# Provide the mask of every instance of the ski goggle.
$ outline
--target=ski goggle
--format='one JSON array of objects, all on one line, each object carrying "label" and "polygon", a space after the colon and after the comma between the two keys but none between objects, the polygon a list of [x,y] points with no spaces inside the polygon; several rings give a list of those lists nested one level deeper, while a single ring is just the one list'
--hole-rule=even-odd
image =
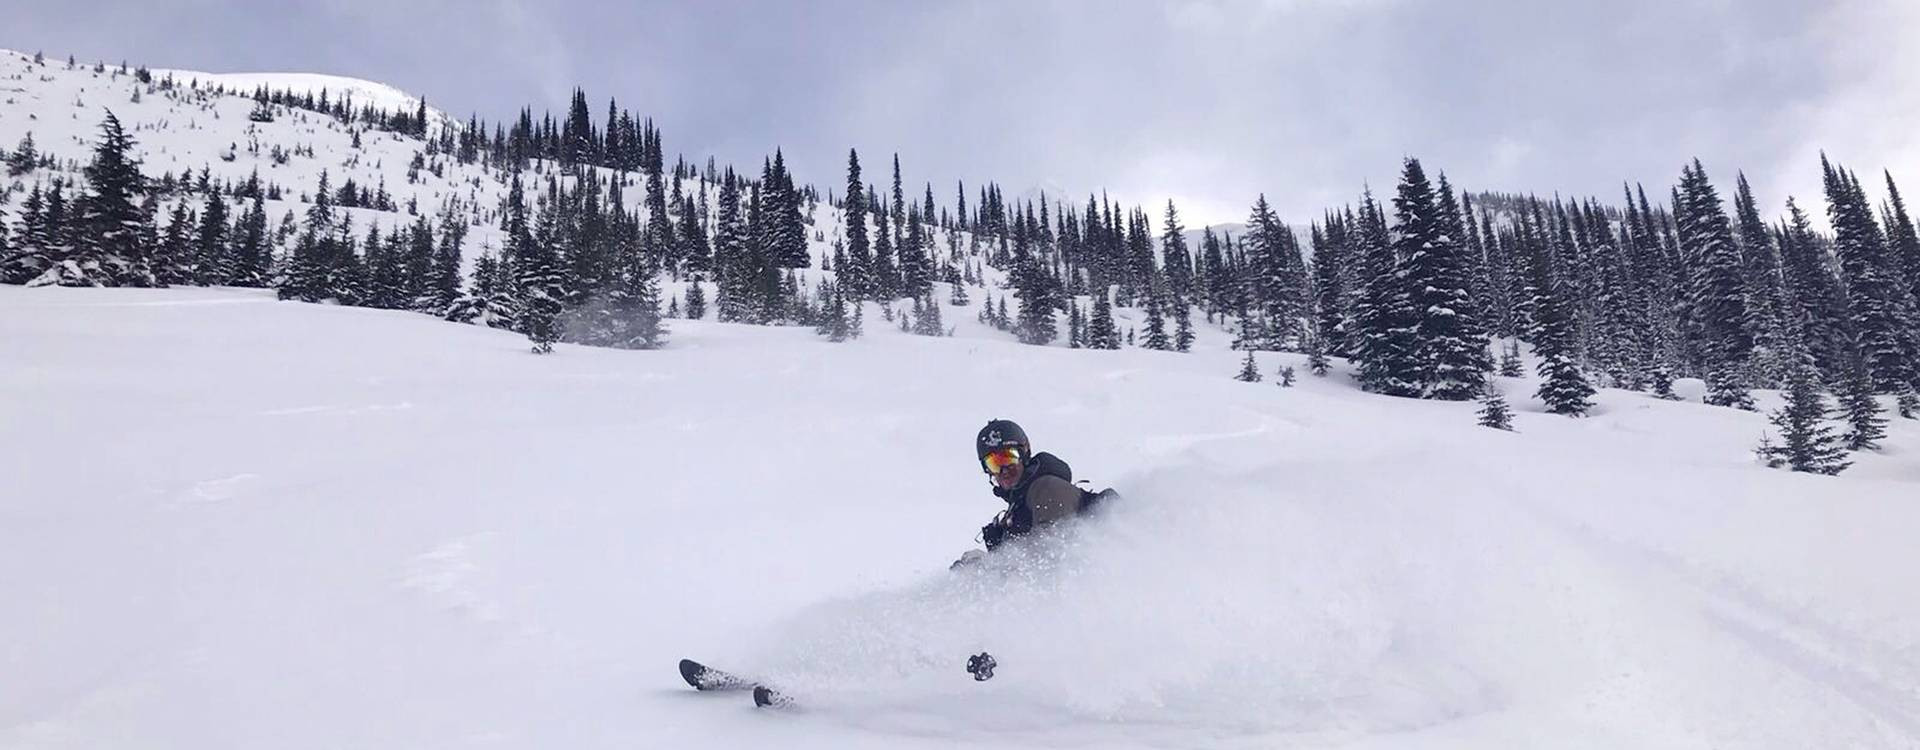
[{"label": "ski goggle", "polygon": [[981,460],[988,474],[997,474],[1008,466],[1021,464],[1021,460],[1018,448],[1002,448],[987,453]]}]

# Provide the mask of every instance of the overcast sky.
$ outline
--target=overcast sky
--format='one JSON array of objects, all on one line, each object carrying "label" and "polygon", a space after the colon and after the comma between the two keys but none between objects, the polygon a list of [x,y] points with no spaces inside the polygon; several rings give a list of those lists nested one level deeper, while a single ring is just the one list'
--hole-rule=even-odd
[{"label": "overcast sky", "polygon": [[63,56],[222,72],[290,71],[334,73],[391,83],[459,116],[510,117],[523,103],[562,111],[573,86],[585,86],[598,118],[610,97],[661,124],[668,152],[758,168],[759,157],[782,145],[799,179],[840,192],[847,147],[859,147],[871,181],[882,184],[887,156],[899,151],[911,193],[930,180],[941,203],[950,203],[955,180],[997,180],[1015,194],[1043,188],[1082,204],[1091,189],[1154,207],[1173,197],[1191,223],[1241,220],[1256,194],[1264,192],[1290,222],[1312,220],[1326,206],[1351,201],[1365,184],[1389,193],[1402,156],[1417,156],[1464,188],[1617,197],[1621,181],[1643,181],[1658,196],[1696,155],[1729,194],[1736,169],[1746,171],[1771,215],[1790,192],[1819,208],[1818,151],[1823,148],[1876,184],[1882,167],[1920,193],[1920,0],[1197,0],[1080,2],[1004,1],[637,2],[630,0],[323,0],[286,4],[239,0],[12,0],[0,9],[0,46]]}]

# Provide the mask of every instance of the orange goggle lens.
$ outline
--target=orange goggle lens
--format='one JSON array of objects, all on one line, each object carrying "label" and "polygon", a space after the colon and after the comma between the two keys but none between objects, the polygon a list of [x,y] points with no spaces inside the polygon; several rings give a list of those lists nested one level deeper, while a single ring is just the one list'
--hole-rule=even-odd
[{"label": "orange goggle lens", "polygon": [[987,472],[997,474],[1007,466],[1021,464],[1019,452],[1013,449],[1001,449],[989,453],[982,459]]}]

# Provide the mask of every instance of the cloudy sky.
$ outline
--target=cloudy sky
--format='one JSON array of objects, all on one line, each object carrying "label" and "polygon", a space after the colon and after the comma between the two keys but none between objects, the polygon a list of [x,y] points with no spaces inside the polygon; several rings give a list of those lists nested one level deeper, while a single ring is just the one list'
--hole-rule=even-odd
[{"label": "cloudy sky", "polygon": [[847,147],[858,147],[875,183],[888,154],[899,151],[910,186],[933,181],[937,199],[949,202],[955,181],[999,180],[1012,193],[1065,191],[1078,203],[1093,189],[1156,208],[1173,197],[1190,223],[1239,220],[1262,191],[1294,222],[1353,199],[1366,183],[1388,192],[1402,156],[1413,155],[1471,189],[1616,197],[1624,179],[1661,193],[1696,155],[1724,187],[1743,169],[1772,213],[1790,192],[1817,207],[1819,149],[1867,174],[1886,168],[1920,192],[1920,3],[1913,0],[1196,0],[1080,2],[973,0],[664,3],[626,0],[323,0],[294,4],[230,0],[14,0],[0,11],[0,47],[197,70],[323,72],[379,80],[419,94],[454,114],[505,119],[524,104],[562,109],[574,85],[585,87],[599,117],[609,95],[660,123],[669,151],[757,167],[760,156],[781,145],[802,180],[838,190]]}]

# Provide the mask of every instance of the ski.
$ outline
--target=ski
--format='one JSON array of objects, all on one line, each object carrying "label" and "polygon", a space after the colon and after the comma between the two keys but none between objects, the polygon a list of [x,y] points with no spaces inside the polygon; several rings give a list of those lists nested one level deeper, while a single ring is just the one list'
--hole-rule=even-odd
[{"label": "ski", "polygon": [[793,700],[785,694],[757,682],[738,675],[709,667],[689,659],[679,661],[679,673],[689,685],[700,691],[734,691],[751,690],[756,706],[764,708],[788,708],[794,705]]},{"label": "ski", "polygon": [[734,674],[711,668],[689,659],[683,659],[679,663],[680,674],[689,685],[700,691],[715,691],[748,690],[756,687],[757,683]]},{"label": "ski", "polygon": [[791,708],[794,704],[792,699],[786,695],[763,685],[753,687],[753,693],[755,705],[762,708]]}]

